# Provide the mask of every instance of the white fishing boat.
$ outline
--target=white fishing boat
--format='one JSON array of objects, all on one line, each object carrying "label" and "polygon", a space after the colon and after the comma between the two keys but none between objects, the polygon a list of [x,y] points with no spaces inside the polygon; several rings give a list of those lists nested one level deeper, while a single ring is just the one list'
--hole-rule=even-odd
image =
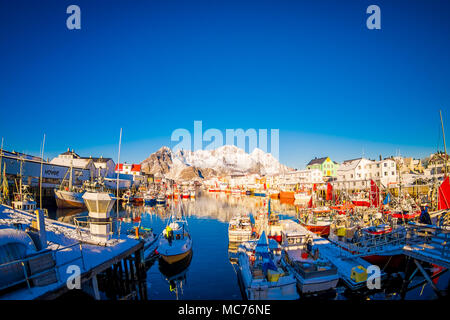
[{"label": "white fishing boat", "polygon": [[333,263],[320,255],[319,251],[314,249],[311,243],[312,239],[309,232],[299,224],[291,220],[285,220],[281,222],[283,227],[281,248],[283,249],[281,262],[295,277],[297,281],[297,287],[302,294],[309,294],[327,291],[336,288],[339,278],[337,269]]},{"label": "white fishing boat", "polygon": [[249,215],[236,215],[230,220],[228,230],[228,234],[229,242],[240,242],[247,241],[251,240],[252,234],[252,224]]},{"label": "white fishing boat", "polygon": [[164,206],[166,203],[166,198],[164,194],[162,193],[158,195],[156,199],[156,204],[159,206]]},{"label": "white fishing boat", "polygon": [[156,199],[152,192],[151,191],[147,191],[144,195],[143,199],[144,203],[144,205],[148,206],[152,206],[156,204]]},{"label": "white fishing boat", "polygon": [[22,169],[23,159],[20,163],[19,185],[16,193],[14,193],[13,198],[12,205],[13,209],[17,209],[33,213],[36,209],[36,202],[34,198],[27,188],[30,186],[22,184]]},{"label": "white fishing boat", "polygon": [[158,247],[158,252],[161,258],[168,264],[173,264],[182,260],[188,256],[192,250],[192,240],[188,228],[188,224],[182,209],[182,204],[180,204],[180,212],[181,217],[177,217],[173,212],[168,221],[162,236],[160,236]]},{"label": "white fishing boat", "polygon": [[[64,177],[59,188],[54,190],[56,203],[58,208],[84,208],[85,204],[82,197],[85,191],[81,188],[73,186],[73,168],[71,163],[71,166]],[[65,179],[68,173],[69,177],[66,183]]]},{"label": "white fishing boat", "polygon": [[[245,243],[238,248],[238,267],[239,273],[244,289],[246,295],[249,300],[293,300],[299,298],[296,287],[296,279],[290,274],[288,270],[281,265],[274,255],[269,249],[268,239],[264,231],[258,241],[259,242]],[[253,250],[247,247],[253,245]]]},{"label": "white fishing boat", "polygon": [[26,211],[32,213],[36,210],[36,202],[31,194],[28,190],[28,186],[26,185],[22,185],[20,182],[20,191],[14,194],[14,200],[12,201],[12,205],[13,209],[16,209]]}]

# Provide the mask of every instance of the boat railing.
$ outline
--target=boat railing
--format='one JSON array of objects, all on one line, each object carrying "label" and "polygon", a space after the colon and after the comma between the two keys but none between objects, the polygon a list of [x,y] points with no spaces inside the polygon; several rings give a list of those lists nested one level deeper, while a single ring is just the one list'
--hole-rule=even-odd
[{"label": "boat railing", "polygon": [[91,236],[90,227],[91,224],[100,225],[110,225],[110,229],[109,233],[104,234],[110,236],[114,234],[113,228],[113,224],[114,222],[112,220],[108,221],[91,221],[89,217],[74,217],[73,220],[76,228],[76,232],[79,236],[79,240],[81,241],[85,240]]},{"label": "boat railing", "polygon": [[[82,266],[85,270],[85,266],[81,242],[77,242],[67,246],[61,246],[55,249],[45,251],[20,259],[8,262],[0,265],[0,274],[4,275],[13,272],[14,274],[17,269],[21,269],[23,273],[23,278],[17,279],[17,277],[10,282],[0,286],[0,292],[8,288],[19,285],[23,283],[26,283],[29,290],[34,286],[40,286],[32,282],[40,278],[46,283],[49,284],[62,281],[59,273],[59,269],[69,264],[73,264],[80,259]],[[57,254],[58,253],[78,246],[80,254],[64,262],[58,263]],[[49,280],[49,275],[54,274],[56,281]],[[40,263],[32,263],[40,259],[42,259]],[[51,260],[44,261],[47,257],[51,257]],[[8,277],[3,277],[3,280]]]},{"label": "boat railing", "polygon": [[356,257],[365,256],[369,254],[373,254],[397,250],[401,249],[406,243],[407,233],[404,228],[401,228],[385,234],[375,236],[370,238],[363,238],[361,241],[352,243],[346,243],[340,244],[341,250],[341,256],[345,255],[344,254],[343,249],[346,254],[353,253],[351,257]]}]

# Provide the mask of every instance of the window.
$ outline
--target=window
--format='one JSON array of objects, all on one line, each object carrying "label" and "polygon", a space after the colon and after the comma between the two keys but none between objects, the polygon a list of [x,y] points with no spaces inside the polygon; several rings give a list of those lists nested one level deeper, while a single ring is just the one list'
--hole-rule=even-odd
[{"label": "window", "polygon": [[387,167],[387,163],[384,163],[384,167]]},{"label": "window", "polygon": [[393,175],[394,177],[395,173],[394,170],[393,172],[392,170],[391,175]]},{"label": "window", "polygon": [[387,176],[387,172],[384,172],[384,175]]}]

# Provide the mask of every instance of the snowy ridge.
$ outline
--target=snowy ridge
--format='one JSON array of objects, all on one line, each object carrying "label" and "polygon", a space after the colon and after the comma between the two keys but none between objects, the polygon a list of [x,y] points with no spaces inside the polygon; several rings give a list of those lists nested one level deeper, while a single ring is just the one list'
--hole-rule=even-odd
[{"label": "snowy ridge", "polygon": [[270,153],[266,153],[260,149],[255,148],[250,154],[239,148],[233,145],[226,145],[213,150],[201,150],[193,151],[179,150],[174,152],[167,147],[163,147],[142,162],[143,166],[153,173],[158,170],[154,168],[155,159],[161,159],[164,158],[166,163],[162,165],[160,160],[158,162],[158,168],[163,167],[168,168],[163,172],[159,173],[171,179],[182,178],[188,170],[192,172],[203,171],[208,168],[208,174],[245,174],[256,173],[262,175],[270,175],[277,174],[289,171],[288,167],[279,163]]}]

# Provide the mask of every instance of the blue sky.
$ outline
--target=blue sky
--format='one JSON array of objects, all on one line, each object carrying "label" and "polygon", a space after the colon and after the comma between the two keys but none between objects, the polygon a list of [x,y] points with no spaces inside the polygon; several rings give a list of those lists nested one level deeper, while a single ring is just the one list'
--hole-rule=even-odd
[{"label": "blue sky", "polygon": [[[439,109],[443,109],[444,123],[448,126],[450,98],[449,1],[401,1],[263,1],[172,1],[26,1],[0,1],[0,135],[4,137],[6,148],[38,154],[44,132],[46,136],[46,157],[53,157],[69,147],[84,155],[117,157],[119,130],[123,128],[121,160],[139,162],[163,145],[174,146],[170,139],[171,133],[178,128],[193,130],[194,120],[202,120],[204,129],[266,128],[280,130],[280,161],[291,166],[301,168],[313,157],[328,155],[337,161],[361,156],[372,157],[396,155],[423,157],[443,146],[440,131]],[[81,7],[81,30],[68,30],[66,8],[73,3]],[[381,8],[381,30],[368,30],[366,8],[375,3]]]}]

